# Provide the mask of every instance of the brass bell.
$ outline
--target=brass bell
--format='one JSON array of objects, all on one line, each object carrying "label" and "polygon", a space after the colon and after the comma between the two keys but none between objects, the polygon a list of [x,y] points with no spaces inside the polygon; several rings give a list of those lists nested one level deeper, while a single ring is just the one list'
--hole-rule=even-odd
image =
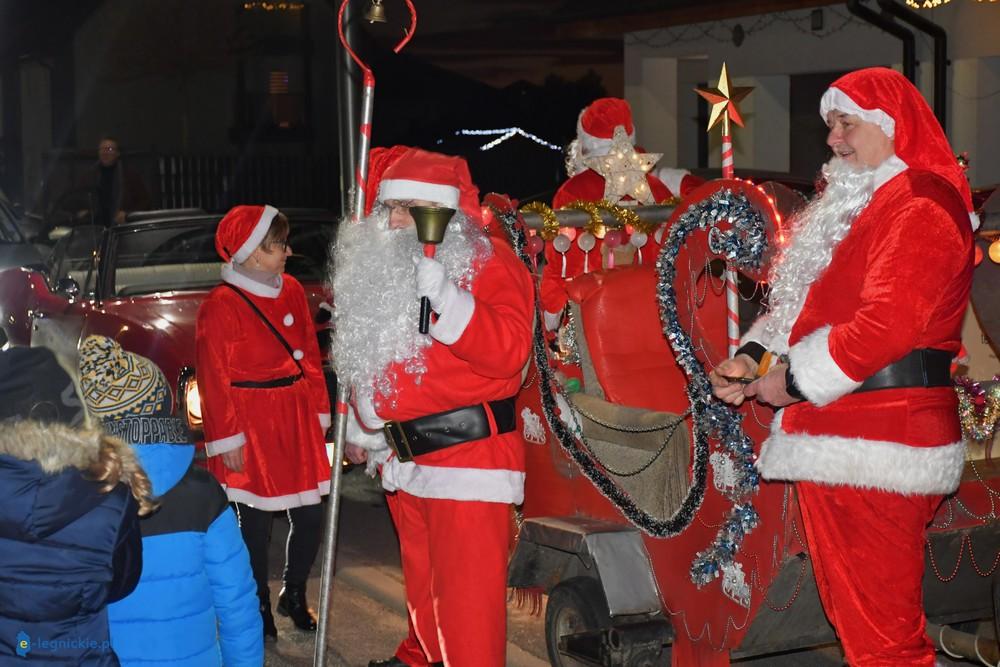
[{"label": "brass bell", "polygon": [[382,3],[382,0],[371,0],[371,5],[365,15],[365,19],[371,23],[379,22],[380,23],[385,23],[386,21],[385,9]]},{"label": "brass bell", "polygon": [[455,213],[455,209],[444,207],[422,206],[410,206],[409,211],[414,220],[418,241],[422,243],[437,244],[442,242],[448,224]]}]

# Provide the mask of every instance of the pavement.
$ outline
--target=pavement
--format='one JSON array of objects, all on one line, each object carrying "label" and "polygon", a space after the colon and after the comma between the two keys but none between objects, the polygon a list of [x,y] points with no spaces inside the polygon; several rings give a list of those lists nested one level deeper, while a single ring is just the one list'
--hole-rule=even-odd
[{"label": "pavement", "polygon": [[[359,468],[343,476],[336,568],[331,596],[331,616],[327,647],[327,666],[366,667],[369,660],[386,658],[391,655],[407,631],[405,599],[397,540],[379,483],[366,477]],[[510,604],[508,615],[508,644],[506,664],[510,667],[546,667],[543,618],[529,609]],[[306,667],[312,665],[316,634],[297,630],[288,618],[275,614],[280,640],[266,647],[265,667]],[[280,574],[284,559],[284,545],[288,528],[287,519],[276,513],[271,542],[270,560],[272,601],[276,600],[281,587]],[[307,588],[307,598],[314,609],[319,609],[320,573],[323,561],[321,555],[314,566]]]}]

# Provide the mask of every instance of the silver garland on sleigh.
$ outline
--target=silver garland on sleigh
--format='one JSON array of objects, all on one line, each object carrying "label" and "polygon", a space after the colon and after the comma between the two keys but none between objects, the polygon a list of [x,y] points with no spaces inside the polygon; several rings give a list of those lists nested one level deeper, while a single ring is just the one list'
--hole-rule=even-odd
[{"label": "silver garland on sleigh", "polygon": [[[695,459],[703,476],[711,438],[718,441],[722,450],[732,458],[736,475],[735,483],[726,493],[735,504],[709,548],[696,554],[690,569],[692,582],[700,588],[718,577],[724,568],[731,565],[745,535],[759,523],[759,516],[748,499],[759,487],[759,475],[754,467],[753,441],[742,430],[742,415],[714,398],[710,381],[704,367],[695,354],[695,346],[679,320],[674,284],[678,254],[691,233],[701,230],[709,232],[709,249],[739,268],[758,268],[767,243],[763,219],[745,195],[724,189],[686,211],[672,227],[657,260],[658,283],[656,287],[664,333],[674,351],[677,361],[688,377],[687,393],[692,412]],[[727,220],[731,226],[723,232],[718,224]]]},{"label": "silver garland on sleigh", "polygon": [[[689,379],[687,390],[693,418],[694,453],[692,485],[680,508],[669,519],[659,519],[642,510],[590,455],[558,416],[556,393],[569,403],[550,367],[542,328],[538,325],[534,331],[533,350],[540,379],[540,393],[543,411],[550,429],[562,447],[599,491],[612,502],[632,524],[654,537],[672,537],[687,527],[703,501],[707,477],[710,438],[717,440],[735,461],[736,481],[727,494],[734,502],[734,506],[712,544],[696,555],[691,567],[691,579],[699,588],[718,577],[723,567],[731,564],[745,535],[759,523],[759,516],[750,502],[738,502],[756,492],[760,478],[754,467],[753,443],[741,428],[742,415],[714,399],[710,382],[703,366],[696,356],[693,342],[680,323],[673,286],[677,256],[690,234],[700,230],[708,230],[710,250],[742,268],[757,268],[766,247],[764,221],[745,196],[726,189],[690,208],[676,221],[663,245],[656,264],[658,279],[656,287],[663,331]],[[527,234],[517,212],[508,206],[493,207],[520,259],[532,271],[533,263],[527,252]],[[717,225],[726,220],[732,225],[724,232]],[[536,316],[540,313],[536,295]]]}]

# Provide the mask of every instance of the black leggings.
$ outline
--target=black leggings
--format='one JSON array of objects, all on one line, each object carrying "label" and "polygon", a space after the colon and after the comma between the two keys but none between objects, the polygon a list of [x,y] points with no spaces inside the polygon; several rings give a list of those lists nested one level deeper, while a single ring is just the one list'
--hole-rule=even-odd
[{"label": "black leggings", "polygon": [[[293,508],[286,511],[290,525],[286,547],[285,565],[282,578],[285,585],[304,586],[319,549],[323,531],[324,504],[320,503]],[[241,531],[249,552],[253,575],[258,587],[258,595],[264,600],[263,593],[268,590],[268,555],[273,513],[253,508],[245,504],[233,502],[233,506],[239,520]]]}]

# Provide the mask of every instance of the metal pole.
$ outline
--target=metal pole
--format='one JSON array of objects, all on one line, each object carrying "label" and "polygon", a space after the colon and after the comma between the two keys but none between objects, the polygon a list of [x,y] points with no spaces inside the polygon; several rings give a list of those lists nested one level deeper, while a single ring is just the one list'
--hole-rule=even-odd
[{"label": "metal pole", "polygon": [[[345,446],[348,409],[351,389],[348,383],[338,380],[338,386],[334,418],[335,443],[331,471],[331,485],[325,535],[321,581],[319,623],[314,650],[313,667],[326,667],[329,636],[331,593],[334,572],[342,479],[342,464]],[[365,188],[368,168],[375,79],[370,68],[361,61],[351,48],[344,29],[344,17],[350,0],[343,0],[338,13],[338,33],[344,49],[363,71],[363,92],[357,144],[356,167],[353,171],[355,180],[352,222],[357,223],[364,216]],[[412,37],[416,27],[416,11],[411,0],[405,0],[411,14],[410,29],[394,49],[397,54]]]},{"label": "metal pole", "polygon": [[[358,69],[344,49],[337,49],[335,67],[338,96],[338,119],[340,186],[340,212],[342,218],[347,216],[349,212],[351,187],[354,179],[354,168],[357,163],[356,148],[353,131],[358,127],[359,109],[357,90]],[[354,10],[347,6],[344,13],[345,31],[350,42],[355,42],[358,28],[353,19]]]}]

